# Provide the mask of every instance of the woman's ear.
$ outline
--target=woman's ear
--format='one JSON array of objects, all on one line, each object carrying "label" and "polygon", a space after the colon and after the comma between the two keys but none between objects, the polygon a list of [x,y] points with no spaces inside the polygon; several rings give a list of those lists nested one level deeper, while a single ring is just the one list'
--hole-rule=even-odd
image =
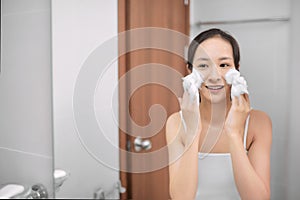
[{"label": "woman's ear", "polygon": [[191,69],[189,68],[189,64],[186,64],[186,70],[188,74],[192,73]]}]

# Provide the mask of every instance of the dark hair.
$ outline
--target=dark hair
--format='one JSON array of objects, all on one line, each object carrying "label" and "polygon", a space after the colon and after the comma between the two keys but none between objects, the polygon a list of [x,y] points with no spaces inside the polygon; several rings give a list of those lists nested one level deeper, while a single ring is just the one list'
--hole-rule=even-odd
[{"label": "dark hair", "polygon": [[193,61],[195,53],[199,45],[205,40],[213,37],[218,36],[227,41],[231,44],[233,51],[233,55],[235,67],[238,71],[239,70],[240,52],[239,46],[237,42],[234,38],[234,37],[227,33],[221,30],[216,28],[213,28],[202,32],[193,39],[189,46],[188,53],[188,62],[187,60],[188,67],[191,71],[193,67]]}]

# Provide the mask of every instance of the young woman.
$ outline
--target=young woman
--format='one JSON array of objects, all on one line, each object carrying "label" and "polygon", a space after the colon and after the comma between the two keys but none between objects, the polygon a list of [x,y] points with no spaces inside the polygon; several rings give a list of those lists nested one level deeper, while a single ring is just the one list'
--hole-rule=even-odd
[{"label": "young woman", "polygon": [[248,94],[243,94],[238,97],[231,97],[231,85],[226,84],[225,75],[231,69],[239,69],[240,56],[238,43],[232,36],[219,29],[211,29],[199,34],[191,43],[189,49],[187,66],[190,73],[195,70],[200,73],[204,80],[199,90],[199,98],[190,99],[191,95],[186,90],[180,100],[181,111],[170,116],[167,121],[166,134],[168,144],[170,164],[169,168],[170,178],[170,194],[172,199],[202,199],[206,200],[215,199],[247,199],[251,200],[270,199],[270,156],[272,136],[272,126],[270,118],[262,111],[251,109]]}]

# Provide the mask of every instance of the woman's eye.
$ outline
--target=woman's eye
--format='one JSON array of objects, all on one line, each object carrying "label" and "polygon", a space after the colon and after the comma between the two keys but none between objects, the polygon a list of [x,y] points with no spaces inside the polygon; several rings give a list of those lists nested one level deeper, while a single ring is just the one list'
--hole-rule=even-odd
[{"label": "woman's eye", "polygon": [[202,64],[198,65],[198,68],[207,68],[209,66],[206,64]]},{"label": "woman's eye", "polygon": [[225,67],[229,67],[231,65],[224,63],[219,65],[221,66],[220,67],[224,68]]}]

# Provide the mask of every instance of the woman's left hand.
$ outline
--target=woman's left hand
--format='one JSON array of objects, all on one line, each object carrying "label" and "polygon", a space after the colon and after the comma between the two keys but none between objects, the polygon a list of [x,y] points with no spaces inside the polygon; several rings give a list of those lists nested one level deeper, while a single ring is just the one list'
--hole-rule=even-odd
[{"label": "woman's left hand", "polygon": [[238,97],[233,97],[231,107],[226,119],[225,124],[225,134],[230,138],[234,138],[238,137],[238,138],[242,139],[245,127],[246,120],[248,116],[251,109],[250,108],[250,103],[248,94],[243,94]]}]

